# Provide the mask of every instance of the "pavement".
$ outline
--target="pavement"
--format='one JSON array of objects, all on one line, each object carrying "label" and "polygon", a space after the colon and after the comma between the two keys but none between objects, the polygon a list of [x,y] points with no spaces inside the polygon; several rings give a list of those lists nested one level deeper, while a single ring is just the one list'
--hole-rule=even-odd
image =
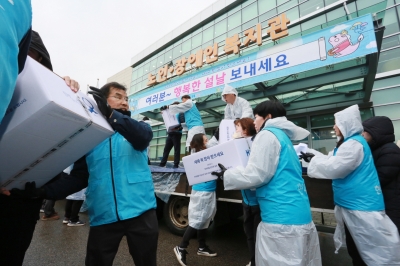
[{"label": "pavement", "polygon": [[[69,227],[62,224],[63,212],[65,201],[57,201],[55,208],[58,212],[60,216],[60,220],[52,221],[38,221],[31,245],[26,254],[23,265],[30,266],[62,266],[66,265],[71,266],[79,266],[84,265],[85,257],[86,245],[89,229],[89,225],[77,227]],[[224,226],[208,228],[207,243],[211,249],[218,253],[218,257],[203,257],[196,254],[197,246],[197,242],[194,238],[188,248],[189,255],[187,257],[188,265],[194,266],[199,265],[210,265],[245,266],[249,261],[249,255],[246,243],[246,238],[243,230],[242,219],[238,219]],[[177,262],[172,248],[180,243],[181,237],[171,234],[163,220],[159,220],[159,236],[157,258],[158,265],[163,266],[180,266]],[[333,235],[328,233],[319,232],[319,237],[323,266],[332,266],[351,265],[351,261],[345,248],[340,249],[339,254],[334,254]],[[121,243],[113,265],[117,266],[134,265],[133,261],[129,253],[125,237]],[[334,217],[330,214],[324,214],[324,223],[334,223]],[[313,219],[316,224],[321,223],[321,213],[313,213]],[[88,217],[87,213],[80,213],[80,219],[88,222]]]}]

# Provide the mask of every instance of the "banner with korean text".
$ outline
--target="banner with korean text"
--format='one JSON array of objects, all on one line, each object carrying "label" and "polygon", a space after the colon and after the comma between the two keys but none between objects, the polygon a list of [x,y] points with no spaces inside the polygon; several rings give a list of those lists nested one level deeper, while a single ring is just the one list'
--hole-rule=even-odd
[{"label": "banner with korean text", "polygon": [[130,96],[129,103],[133,115],[158,108],[176,101],[180,101],[182,95],[189,94],[193,99],[222,91],[225,83],[237,88],[306,71],[313,69],[346,61],[369,54],[377,52],[377,47],[371,14],[362,16],[322,30],[285,43],[228,61],[183,77],[168,81]]}]

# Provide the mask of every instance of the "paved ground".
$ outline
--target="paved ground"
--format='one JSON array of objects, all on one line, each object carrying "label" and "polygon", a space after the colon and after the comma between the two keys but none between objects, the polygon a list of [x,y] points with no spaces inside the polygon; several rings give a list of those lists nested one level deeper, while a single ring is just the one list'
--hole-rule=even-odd
[{"label": "paved ground", "polygon": [[[29,266],[45,266],[50,265],[60,266],[64,265],[73,266],[79,266],[84,265],[86,242],[88,234],[89,226],[87,225],[80,227],[68,227],[62,224],[62,219],[55,221],[38,221],[32,243],[26,254],[24,265]],[[197,243],[195,239],[192,240],[188,250],[189,253],[188,260],[189,265],[216,265],[243,266],[247,264],[249,260],[245,237],[242,227],[242,221],[239,219],[225,226],[209,229],[207,240],[209,246],[214,250],[218,252],[218,256],[213,258],[201,257],[196,254]],[[179,243],[181,238],[170,233],[162,219],[159,224],[160,231],[157,257],[158,265],[165,266],[179,266],[172,251],[173,247]],[[319,233],[323,266],[329,266],[352,265],[345,249],[341,250],[336,256],[334,253],[332,234],[324,233]],[[119,251],[115,259],[114,264],[119,266],[134,265],[129,253],[125,238],[121,243]],[[60,201],[56,203],[56,209],[62,217],[63,212],[64,201]],[[314,214],[315,223],[319,222],[320,214]],[[88,221],[87,213],[82,213],[81,219]],[[328,215],[324,220],[333,218]]]}]

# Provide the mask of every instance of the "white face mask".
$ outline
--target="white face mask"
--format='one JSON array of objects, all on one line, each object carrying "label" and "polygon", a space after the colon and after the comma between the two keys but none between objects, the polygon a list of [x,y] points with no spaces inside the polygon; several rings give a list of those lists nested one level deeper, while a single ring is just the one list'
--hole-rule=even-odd
[{"label": "white face mask", "polygon": [[242,138],[243,137],[242,132],[236,132],[233,134],[233,138],[236,138],[234,139],[238,138]]}]

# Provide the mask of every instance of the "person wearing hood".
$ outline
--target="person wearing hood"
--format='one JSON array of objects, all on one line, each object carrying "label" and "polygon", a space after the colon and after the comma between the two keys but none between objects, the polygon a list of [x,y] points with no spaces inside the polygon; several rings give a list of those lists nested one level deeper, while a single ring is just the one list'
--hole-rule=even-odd
[{"label": "person wearing hood", "polygon": [[161,111],[168,109],[172,115],[176,115],[180,113],[184,113],[185,122],[188,128],[188,131],[186,143],[186,146],[189,150],[190,144],[192,139],[195,134],[201,134],[199,133],[205,134],[204,124],[203,124],[200,113],[195,104],[191,99],[190,95],[183,95],[181,98],[183,102],[176,105],[162,106]]},{"label": "person wearing hood", "polygon": [[243,98],[239,97],[238,94],[237,90],[231,86],[227,84],[226,84],[221,95],[221,99],[225,102],[227,103],[227,104],[224,111],[224,119],[228,119],[233,120],[240,118],[248,117],[253,119],[254,118],[253,113],[253,111],[248,101]]},{"label": "person wearing hood", "polygon": [[[10,197],[10,191],[1,188],[0,195],[0,227],[2,231],[0,249],[0,260],[5,265],[22,265],[26,251],[30,245],[36,224],[39,217],[39,212],[42,205],[43,198],[25,199]],[[52,66],[49,54],[39,34],[35,31],[29,29],[29,48],[26,52],[31,58],[37,61],[52,71]],[[76,93],[79,89],[79,83],[67,76],[64,79],[67,85]],[[48,208],[53,210],[54,204],[49,202]],[[20,19],[24,20],[21,12]],[[57,215],[52,217],[59,217]],[[23,62],[25,62],[25,57]]]},{"label": "person wearing hood", "polygon": [[313,178],[332,179],[335,207],[335,214],[337,225],[334,236],[335,247],[337,252],[345,240],[348,251],[353,260],[353,265],[400,265],[400,238],[396,227],[386,214],[381,188],[369,146],[361,134],[363,130],[358,105],[354,105],[334,114],[335,118],[334,130],[339,140],[335,149],[327,155],[315,155],[311,160],[308,167],[308,176]]},{"label": "person wearing hood", "polygon": [[362,134],[368,143],[371,149],[375,165],[381,186],[385,207],[385,211],[386,213],[394,223],[400,233],[400,152],[400,148],[394,143],[395,139],[393,123],[388,117],[382,116],[377,116],[368,119],[363,122],[363,126],[364,130]]},{"label": "person wearing hood", "polygon": [[0,123],[2,121],[13,95],[18,74],[21,73],[24,67],[31,38],[32,11],[31,2],[30,0],[23,0],[21,1],[2,1],[0,12],[0,52],[1,56],[0,65],[0,85],[1,89],[0,106]]},{"label": "person wearing hood", "polygon": [[257,265],[321,265],[321,259],[318,234],[312,219],[310,205],[298,157],[290,140],[301,140],[308,136],[309,132],[286,119],[286,110],[280,102],[274,101],[266,101],[257,105],[254,110],[255,119],[254,123],[257,133],[254,139],[249,159],[245,168],[241,166],[223,171],[224,166],[220,165],[222,171],[219,175],[223,178],[225,190],[251,189],[256,187],[256,196],[261,212],[261,222],[257,228],[255,261]]}]

